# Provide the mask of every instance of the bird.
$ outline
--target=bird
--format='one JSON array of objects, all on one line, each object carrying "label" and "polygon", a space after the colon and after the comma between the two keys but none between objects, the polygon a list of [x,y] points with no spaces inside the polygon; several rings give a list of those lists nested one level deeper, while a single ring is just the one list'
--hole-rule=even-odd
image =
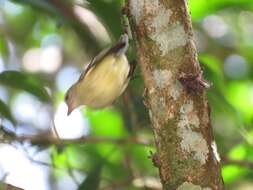
[{"label": "bird", "polygon": [[76,83],[73,84],[67,91],[65,95],[65,101],[68,107],[67,115],[70,115],[73,110],[80,106],[84,105],[90,108],[97,109],[101,109],[109,106],[123,93],[127,86],[135,69],[136,64],[130,64],[126,56],[126,52],[128,48],[129,44],[128,35],[124,33],[120,37],[117,43],[110,48],[108,48],[102,51],[96,56],[92,60],[83,71],[80,76]]}]

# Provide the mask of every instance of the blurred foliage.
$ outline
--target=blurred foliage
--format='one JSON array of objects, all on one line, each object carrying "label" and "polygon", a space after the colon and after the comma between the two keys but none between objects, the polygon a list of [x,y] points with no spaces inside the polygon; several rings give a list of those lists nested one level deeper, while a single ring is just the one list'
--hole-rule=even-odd
[{"label": "blurred foliage", "polygon": [[89,172],[88,176],[86,176],[85,180],[82,182],[78,189],[79,190],[88,190],[90,189],[95,190],[99,189],[100,177],[100,175],[102,168],[101,164],[96,165],[91,172]]},{"label": "blurred foliage", "polygon": [[25,90],[39,98],[42,101],[46,102],[50,99],[48,94],[46,90],[43,86],[43,81],[38,80],[37,78],[29,74],[23,73],[16,71],[5,71],[1,73],[0,74],[0,84],[4,85],[17,89]]},{"label": "blurred foliage", "polygon": [[243,9],[244,10],[253,10],[253,5],[251,0],[209,0],[211,1],[203,0],[190,0],[189,3],[191,14],[193,20],[197,20],[201,19],[205,16],[215,13],[219,11],[224,11],[224,9],[232,9],[234,8],[239,10]]},{"label": "blurred foliage", "polygon": [[[83,41],[84,46],[85,45],[89,44],[93,44],[93,46],[89,46],[89,49],[96,51],[100,46],[99,42],[97,40],[85,25],[82,24],[78,18],[79,17],[76,17],[71,8],[72,4],[71,2],[58,0],[54,1],[46,0],[42,1],[26,0],[12,0],[15,2],[22,3],[26,5],[31,5],[29,6],[24,6],[30,8],[35,8],[50,15],[55,16],[55,19],[58,25],[65,24],[65,23],[71,26]],[[14,23],[11,24],[11,26],[15,25],[19,26],[20,22],[22,25],[22,19],[23,17],[30,20],[28,20],[29,21],[33,20],[35,15],[29,15],[29,11],[30,9],[26,10],[24,10],[21,17],[19,15],[15,15],[13,18]],[[22,27],[23,30],[28,30],[26,29],[31,27]],[[14,28],[14,32],[20,31]],[[28,23],[26,19],[24,23]],[[30,23],[29,26],[33,26]],[[18,33],[23,36],[22,34]],[[35,11],[32,12],[35,13]],[[21,28],[16,28],[19,29]]]},{"label": "blurred foliage", "polygon": [[0,115],[5,118],[9,120],[14,124],[16,123],[16,122],[13,116],[12,115],[12,114],[9,109],[7,105],[1,100],[0,101]]},{"label": "blurred foliage", "polygon": [[119,0],[109,3],[107,2],[109,1],[97,1],[89,0],[89,8],[96,13],[97,16],[101,19],[112,36],[113,39],[116,40],[118,39],[122,32],[121,19],[121,7],[123,6],[124,2],[123,0]]},{"label": "blurred foliage", "polygon": [[3,35],[0,34],[0,53],[1,57],[3,57],[7,55],[8,53],[8,49],[7,45],[6,40]]},{"label": "blurred foliage", "polygon": [[[110,41],[115,42],[122,32],[121,10],[124,0],[42,0],[0,0],[0,113],[2,126],[12,130],[14,125],[16,134],[30,134],[31,129],[39,134],[50,130],[53,117],[56,123],[58,117],[72,130],[77,130],[76,126],[80,120],[87,126],[79,136],[87,135],[111,138],[121,138],[125,139],[139,137],[146,139],[152,138],[152,133],[149,125],[148,116],[142,102],[143,83],[138,67],[136,76],[131,82],[125,95],[116,102],[114,107],[103,110],[93,110],[84,108],[69,121],[61,115],[63,98],[66,90],[75,80],[73,76],[78,77],[78,72],[99,51]],[[188,0],[194,27],[200,63],[204,71],[205,78],[213,83],[213,88],[207,92],[212,112],[212,122],[219,151],[223,157],[233,160],[245,160],[253,162],[253,61],[253,0]],[[113,189],[149,189],[131,179],[138,178],[154,177],[159,182],[157,171],[148,158],[149,152],[155,148],[134,144],[117,144],[109,142],[93,143],[87,143],[81,144],[65,144],[51,145],[47,151],[50,156],[51,166],[48,182],[50,189],[63,189],[57,186],[63,176],[69,176],[76,182],[75,189],[99,189],[99,187],[107,187]],[[224,165],[222,172],[228,190],[244,190],[253,189],[253,173],[251,169],[236,165]],[[24,92],[32,95],[37,98],[30,106],[25,100],[17,100]],[[128,57],[133,60],[135,56],[134,48],[129,47]],[[68,171],[72,170],[81,173],[77,181],[74,174]],[[40,123],[45,123],[47,128],[40,129]],[[46,147],[36,147],[40,153]],[[35,114],[31,116],[31,108],[36,109]],[[65,189],[73,189],[67,186],[71,184],[66,184]],[[99,26],[94,19],[104,27]],[[56,126],[59,131],[62,126]],[[14,107],[20,104],[21,108]],[[72,133],[68,130],[65,134]],[[9,119],[13,124],[8,123]]]}]

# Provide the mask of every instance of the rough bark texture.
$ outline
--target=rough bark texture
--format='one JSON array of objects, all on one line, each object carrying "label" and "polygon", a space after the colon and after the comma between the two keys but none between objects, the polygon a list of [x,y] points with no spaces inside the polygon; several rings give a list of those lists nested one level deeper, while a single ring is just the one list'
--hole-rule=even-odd
[{"label": "rough bark texture", "polygon": [[220,165],[215,143],[213,138],[210,120],[210,114],[208,104],[204,90],[196,87],[200,86],[198,80],[191,81],[190,88],[195,89],[196,93],[189,93],[186,89],[179,81],[180,75],[189,76],[198,75],[202,72],[197,59],[196,47],[193,40],[192,27],[190,17],[188,13],[186,0],[127,0],[126,10],[128,10],[128,15],[133,36],[135,40],[138,53],[138,61],[140,65],[147,90],[146,96],[150,117],[152,123],[157,149],[157,154],[155,160],[159,170],[160,176],[164,189],[169,190],[219,190],[223,189],[223,183],[220,171]]}]

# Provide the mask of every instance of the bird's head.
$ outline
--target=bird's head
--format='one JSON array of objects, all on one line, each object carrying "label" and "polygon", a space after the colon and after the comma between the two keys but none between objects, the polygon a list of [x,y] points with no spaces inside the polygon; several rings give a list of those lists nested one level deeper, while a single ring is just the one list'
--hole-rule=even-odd
[{"label": "bird's head", "polygon": [[65,96],[65,103],[67,104],[68,108],[67,116],[68,115],[70,115],[73,110],[79,106],[78,96],[77,98],[76,93],[76,88],[74,84],[66,93]]}]

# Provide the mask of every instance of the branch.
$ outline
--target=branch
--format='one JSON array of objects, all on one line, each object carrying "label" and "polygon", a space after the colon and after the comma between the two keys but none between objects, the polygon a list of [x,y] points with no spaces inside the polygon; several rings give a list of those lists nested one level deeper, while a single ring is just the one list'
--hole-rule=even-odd
[{"label": "branch", "polygon": [[2,182],[0,182],[0,189],[5,190],[23,190],[23,189],[9,184]]},{"label": "branch", "polygon": [[231,159],[225,156],[222,156],[221,159],[224,165],[236,165],[241,167],[245,167],[251,169],[253,169],[253,163],[252,161],[244,160],[237,160]]},{"label": "branch", "polygon": [[31,142],[32,144],[39,145],[48,145],[52,144],[56,145],[65,144],[74,144],[95,143],[111,143],[120,145],[129,144],[136,144],[146,146],[153,146],[153,144],[151,140],[145,139],[141,137],[118,138],[108,137],[85,136],[75,139],[60,139],[46,134],[42,135],[41,134],[37,135],[27,135],[19,136],[11,135],[13,136],[8,136],[8,138],[4,138],[0,139],[0,142],[8,143],[14,141],[22,142],[27,141]]}]

